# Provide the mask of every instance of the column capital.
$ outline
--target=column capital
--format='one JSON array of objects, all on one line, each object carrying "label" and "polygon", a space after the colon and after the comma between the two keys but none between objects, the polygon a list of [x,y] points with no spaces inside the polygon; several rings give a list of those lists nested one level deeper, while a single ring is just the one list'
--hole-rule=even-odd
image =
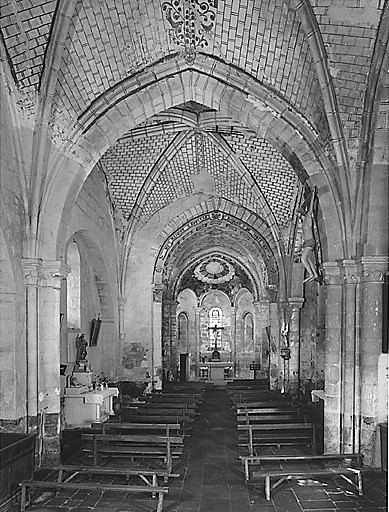
[{"label": "column capital", "polygon": [[323,262],[321,266],[323,273],[324,282],[326,286],[330,286],[341,285],[342,283],[341,273],[339,263],[335,261],[330,262]]},{"label": "column capital", "polygon": [[25,258],[22,263],[24,275],[27,286],[38,286],[43,281],[43,285],[55,287],[59,287],[62,279],[66,278],[71,270],[70,266],[58,260],[47,261],[37,258]]},{"label": "column capital", "polygon": [[341,275],[345,284],[349,284],[351,285],[359,283],[360,277],[357,264],[355,260],[342,260],[341,265],[342,263],[341,270]]},{"label": "column capital", "polygon": [[290,298],[288,299],[289,305],[292,308],[296,308],[301,309],[306,299],[298,297],[294,298]]},{"label": "column capital", "polygon": [[273,303],[274,303],[277,301],[278,291],[278,286],[276,285],[269,285],[266,289],[267,292],[269,297],[269,301]]},{"label": "column capital", "polygon": [[23,271],[27,287],[28,286],[33,286],[37,287],[38,286],[41,275],[42,264],[42,260],[37,258],[23,258],[22,263]]},{"label": "column capital", "polygon": [[361,282],[366,283],[382,283],[385,275],[388,271],[389,265],[389,260],[388,256],[367,256],[365,257],[361,257],[358,263],[358,268],[361,278]]},{"label": "column capital", "polygon": [[166,286],[163,284],[157,283],[159,284],[154,284],[153,291],[153,302],[162,303],[163,297],[163,295],[166,290]]},{"label": "column capital", "polygon": [[42,285],[54,288],[60,288],[61,281],[67,277],[71,270],[71,267],[61,261],[55,260],[47,260],[42,262],[41,275],[42,281]]}]

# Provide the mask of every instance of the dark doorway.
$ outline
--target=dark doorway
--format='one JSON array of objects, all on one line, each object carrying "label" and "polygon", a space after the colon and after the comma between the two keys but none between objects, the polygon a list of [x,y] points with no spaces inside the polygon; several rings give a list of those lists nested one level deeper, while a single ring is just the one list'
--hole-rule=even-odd
[{"label": "dark doorway", "polygon": [[180,381],[187,381],[189,372],[188,371],[188,358],[189,354],[187,353],[183,353],[185,354],[180,354]]}]

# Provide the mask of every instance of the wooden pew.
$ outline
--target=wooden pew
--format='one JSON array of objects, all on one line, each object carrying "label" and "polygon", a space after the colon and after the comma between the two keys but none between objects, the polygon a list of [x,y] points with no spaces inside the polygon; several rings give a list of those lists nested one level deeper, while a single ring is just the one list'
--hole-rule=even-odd
[{"label": "wooden pew", "polygon": [[[139,423],[151,423],[154,422],[148,418],[158,417],[158,423],[167,422],[171,423],[176,422],[180,423],[183,429],[191,427],[194,421],[194,416],[189,414],[185,410],[177,409],[167,409],[163,407],[159,408],[140,408],[118,411],[121,418],[129,422],[134,422],[133,417]],[[159,418],[171,418],[168,420],[162,420]]]},{"label": "wooden pew", "polygon": [[119,456],[128,457],[133,461],[137,458],[163,459],[166,464],[166,469],[170,474],[172,471],[172,459],[180,456],[183,451],[183,440],[182,436],[164,436],[152,435],[130,434],[93,434],[93,456],[94,466],[100,466],[102,456]]},{"label": "wooden pew", "polygon": [[[166,475],[164,471],[154,470],[132,470],[116,468],[106,468],[75,466],[67,466],[63,465],[46,468],[54,471],[54,473],[58,471],[58,476],[56,481],[42,480],[24,480],[19,483],[21,487],[21,511],[24,512],[30,501],[29,495],[31,489],[41,488],[59,490],[63,489],[113,491],[128,493],[150,493],[153,498],[158,496],[157,512],[163,512],[163,507],[164,497],[168,492],[168,487],[162,487],[158,485],[158,477]],[[79,474],[102,475],[123,475],[127,478],[131,476],[138,476],[142,481],[144,485],[112,484],[108,484],[90,481],[86,482],[76,482],[75,477]],[[66,473],[71,473],[65,480]]]},{"label": "wooden pew", "polygon": [[170,404],[177,404],[191,408],[196,409],[201,401],[199,400],[194,400],[191,396],[183,395],[177,395],[175,396],[171,394],[167,395],[163,394],[149,394],[145,396],[145,403],[157,403],[161,404],[165,403]]},{"label": "wooden pew", "polygon": [[242,388],[246,389],[251,388],[269,390],[269,381],[266,379],[234,379],[226,383],[226,389],[242,389]]},{"label": "wooden pew", "polygon": [[289,406],[278,406],[276,407],[257,408],[250,410],[246,410],[240,413],[236,413],[236,418],[238,425],[243,424],[254,424],[263,422],[263,418],[266,416],[270,416],[274,419],[270,420],[277,424],[277,417],[281,417],[287,415],[292,415],[299,416],[299,411]]},{"label": "wooden pew", "polygon": [[[271,491],[288,478],[305,478],[315,476],[339,475],[356,488],[359,495],[363,495],[362,472],[362,455],[357,453],[350,454],[346,453],[339,454],[307,455],[266,455],[241,457],[246,481],[248,481],[253,477],[264,478],[265,490],[265,496],[267,500],[271,500]],[[294,463],[293,467],[288,468],[288,464],[282,464],[282,468],[276,469],[272,468],[266,469],[262,467],[259,471],[250,471],[250,465],[262,465],[264,461],[269,462],[286,463],[290,462]],[[305,467],[300,469],[296,469],[295,462],[308,463],[318,463],[318,467]],[[327,463],[333,461],[341,465],[338,467],[320,467],[319,464]],[[272,485],[270,479],[277,478]],[[355,477],[355,482],[350,478]]]},{"label": "wooden pew", "polygon": [[249,456],[254,456],[257,447],[272,446],[307,446],[310,451],[316,451],[315,429],[312,423],[265,423],[252,425],[253,424],[238,425],[238,431],[243,431],[247,433],[247,439],[238,445],[248,447]]},{"label": "wooden pew", "polygon": [[149,413],[154,414],[154,410],[156,414],[168,413],[176,413],[185,416],[191,417],[195,416],[196,412],[193,408],[187,407],[187,404],[173,403],[146,402],[144,403],[138,403],[137,411]]},{"label": "wooden pew", "polygon": [[166,436],[171,436],[180,437],[181,424],[177,423],[124,423],[106,422],[102,424],[101,432],[102,434],[111,433],[129,433],[127,432],[149,434],[160,432],[159,433]]},{"label": "wooden pew", "polygon": [[188,399],[194,403],[198,403],[203,401],[203,393],[194,392],[190,391],[185,392],[177,391],[155,391],[144,396],[149,397],[165,397],[177,399]]},{"label": "wooden pew", "polygon": [[272,401],[284,401],[289,400],[293,403],[293,398],[288,394],[282,394],[277,391],[266,391],[262,392],[258,391],[247,391],[245,392],[241,391],[237,391],[232,393],[228,393],[229,398],[236,407],[238,403],[249,404],[254,402],[267,400]]}]

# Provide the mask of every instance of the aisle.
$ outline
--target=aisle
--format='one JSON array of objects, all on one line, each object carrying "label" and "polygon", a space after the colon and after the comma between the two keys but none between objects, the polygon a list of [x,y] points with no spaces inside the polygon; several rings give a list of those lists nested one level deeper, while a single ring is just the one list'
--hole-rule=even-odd
[{"label": "aisle", "polygon": [[241,464],[238,458],[235,424],[235,419],[224,388],[220,388],[209,385],[205,391],[204,402],[200,409],[200,415],[188,440],[183,459],[179,463],[175,469],[182,475],[179,481],[172,481],[164,509],[168,512],[249,512],[253,510],[250,506],[247,488],[243,478]]}]

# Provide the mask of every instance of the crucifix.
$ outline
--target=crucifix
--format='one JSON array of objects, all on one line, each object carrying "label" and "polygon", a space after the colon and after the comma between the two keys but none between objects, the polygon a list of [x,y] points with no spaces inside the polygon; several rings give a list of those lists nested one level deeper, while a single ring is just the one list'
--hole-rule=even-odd
[{"label": "crucifix", "polygon": [[220,337],[221,340],[221,331],[224,330],[224,327],[218,326],[216,324],[212,327],[213,326],[208,327],[208,330],[214,334],[214,338],[215,344],[214,349],[217,350],[217,341]]}]

